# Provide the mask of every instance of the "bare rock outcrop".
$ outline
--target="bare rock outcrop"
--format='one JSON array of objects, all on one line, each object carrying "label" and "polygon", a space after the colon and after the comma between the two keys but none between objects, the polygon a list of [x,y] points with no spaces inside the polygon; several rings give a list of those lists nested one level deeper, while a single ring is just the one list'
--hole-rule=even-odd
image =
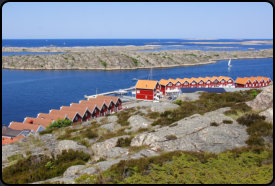
[{"label": "bare rock outcrop", "polygon": [[128,120],[129,124],[130,122],[131,129],[127,129],[124,131],[128,132],[137,131],[140,129],[144,128],[148,128],[150,126],[151,122],[150,122],[141,116],[139,115],[135,115],[131,116]]},{"label": "bare rock outcrop", "polygon": [[[240,125],[235,121],[231,124],[223,124],[223,120],[233,120],[222,113],[229,108],[223,108],[212,112],[207,113],[203,115],[196,114],[187,118],[181,120],[168,126],[157,129],[153,132],[148,133],[143,133],[139,135],[132,139],[131,146],[136,146],[149,145],[152,150],[156,151],[160,150],[169,151],[181,150],[192,151],[205,151],[217,153],[219,152],[238,147],[245,146],[245,141],[248,137],[245,126]],[[215,122],[219,124],[219,126],[211,126],[210,123]]]},{"label": "bare rock outcrop", "polygon": [[128,135],[124,135],[124,136],[115,137],[104,141],[105,142],[99,142],[92,145],[91,148],[94,154],[93,159],[96,161],[100,159],[101,158],[108,159],[116,157],[121,156],[128,154],[128,150],[120,147],[116,147],[117,141],[120,138],[124,138],[129,137]]},{"label": "bare rock outcrop", "polygon": [[273,123],[273,85],[269,85],[271,86],[264,87],[262,92],[256,96],[256,98],[251,101],[247,102],[247,105],[251,107],[253,108],[251,109],[258,111],[263,111],[259,114],[262,115],[266,117],[266,121]]},{"label": "bare rock outcrop", "polygon": [[264,87],[262,92],[256,96],[256,98],[251,101],[247,102],[248,106],[252,107],[253,110],[265,110],[269,108],[273,107],[273,85],[265,87]]},{"label": "bare rock outcrop", "polygon": [[71,149],[75,151],[81,151],[91,155],[93,155],[92,151],[91,151],[86,147],[77,143],[77,142],[70,140],[61,140],[63,141],[59,141],[55,150],[55,154],[59,154],[64,150],[68,151],[67,150]]}]

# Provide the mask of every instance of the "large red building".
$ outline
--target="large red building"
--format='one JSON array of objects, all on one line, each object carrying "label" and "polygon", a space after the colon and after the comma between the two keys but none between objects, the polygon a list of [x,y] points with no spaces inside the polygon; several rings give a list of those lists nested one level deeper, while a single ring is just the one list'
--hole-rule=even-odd
[{"label": "large red building", "polygon": [[160,93],[160,89],[161,89],[159,84],[158,81],[148,80],[138,80],[138,81],[135,87],[136,89],[136,99],[150,100],[154,100]]}]

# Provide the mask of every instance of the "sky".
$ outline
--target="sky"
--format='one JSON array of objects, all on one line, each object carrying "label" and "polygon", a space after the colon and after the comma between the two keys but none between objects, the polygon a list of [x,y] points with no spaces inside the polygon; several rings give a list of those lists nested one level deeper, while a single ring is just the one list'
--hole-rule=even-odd
[{"label": "sky", "polygon": [[2,6],[2,38],[7,39],[107,39],[111,38],[115,39],[134,38],[138,39],[157,38],[162,39],[166,38],[183,39],[266,39],[273,39],[273,9],[272,5],[266,2],[229,2],[225,3],[213,2],[203,3],[199,2],[195,3],[187,2],[130,2],[126,3],[122,2],[107,2],[101,3],[97,2],[54,2],[50,3],[36,2],[8,2]]}]

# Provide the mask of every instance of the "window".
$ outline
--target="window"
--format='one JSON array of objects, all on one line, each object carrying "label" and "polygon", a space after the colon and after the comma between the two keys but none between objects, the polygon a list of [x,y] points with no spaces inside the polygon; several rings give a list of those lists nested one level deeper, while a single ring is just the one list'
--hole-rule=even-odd
[{"label": "window", "polygon": [[188,85],[188,82],[185,82],[184,85]]},{"label": "window", "polygon": [[207,84],[210,84],[212,82],[208,81],[207,80]]},{"label": "window", "polygon": [[140,90],[137,90],[137,93],[140,93]]}]

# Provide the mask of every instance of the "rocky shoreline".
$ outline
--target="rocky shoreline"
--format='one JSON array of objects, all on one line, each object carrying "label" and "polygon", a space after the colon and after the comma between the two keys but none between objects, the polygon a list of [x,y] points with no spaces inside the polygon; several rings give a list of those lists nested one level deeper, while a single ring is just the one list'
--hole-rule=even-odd
[{"label": "rocky shoreline", "polygon": [[271,58],[273,57],[273,49],[268,49],[256,51],[211,51],[189,50],[178,50],[156,51],[143,51],[145,50],[158,48],[161,45],[147,45],[143,46],[118,46],[96,47],[40,47],[36,48],[16,47],[3,47],[1,52],[64,52],[64,54],[34,55],[26,55],[2,56],[2,69],[33,70],[131,70],[151,68],[164,68],[184,66],[203,65],[217,62],[218,60],[239,59]]}]

